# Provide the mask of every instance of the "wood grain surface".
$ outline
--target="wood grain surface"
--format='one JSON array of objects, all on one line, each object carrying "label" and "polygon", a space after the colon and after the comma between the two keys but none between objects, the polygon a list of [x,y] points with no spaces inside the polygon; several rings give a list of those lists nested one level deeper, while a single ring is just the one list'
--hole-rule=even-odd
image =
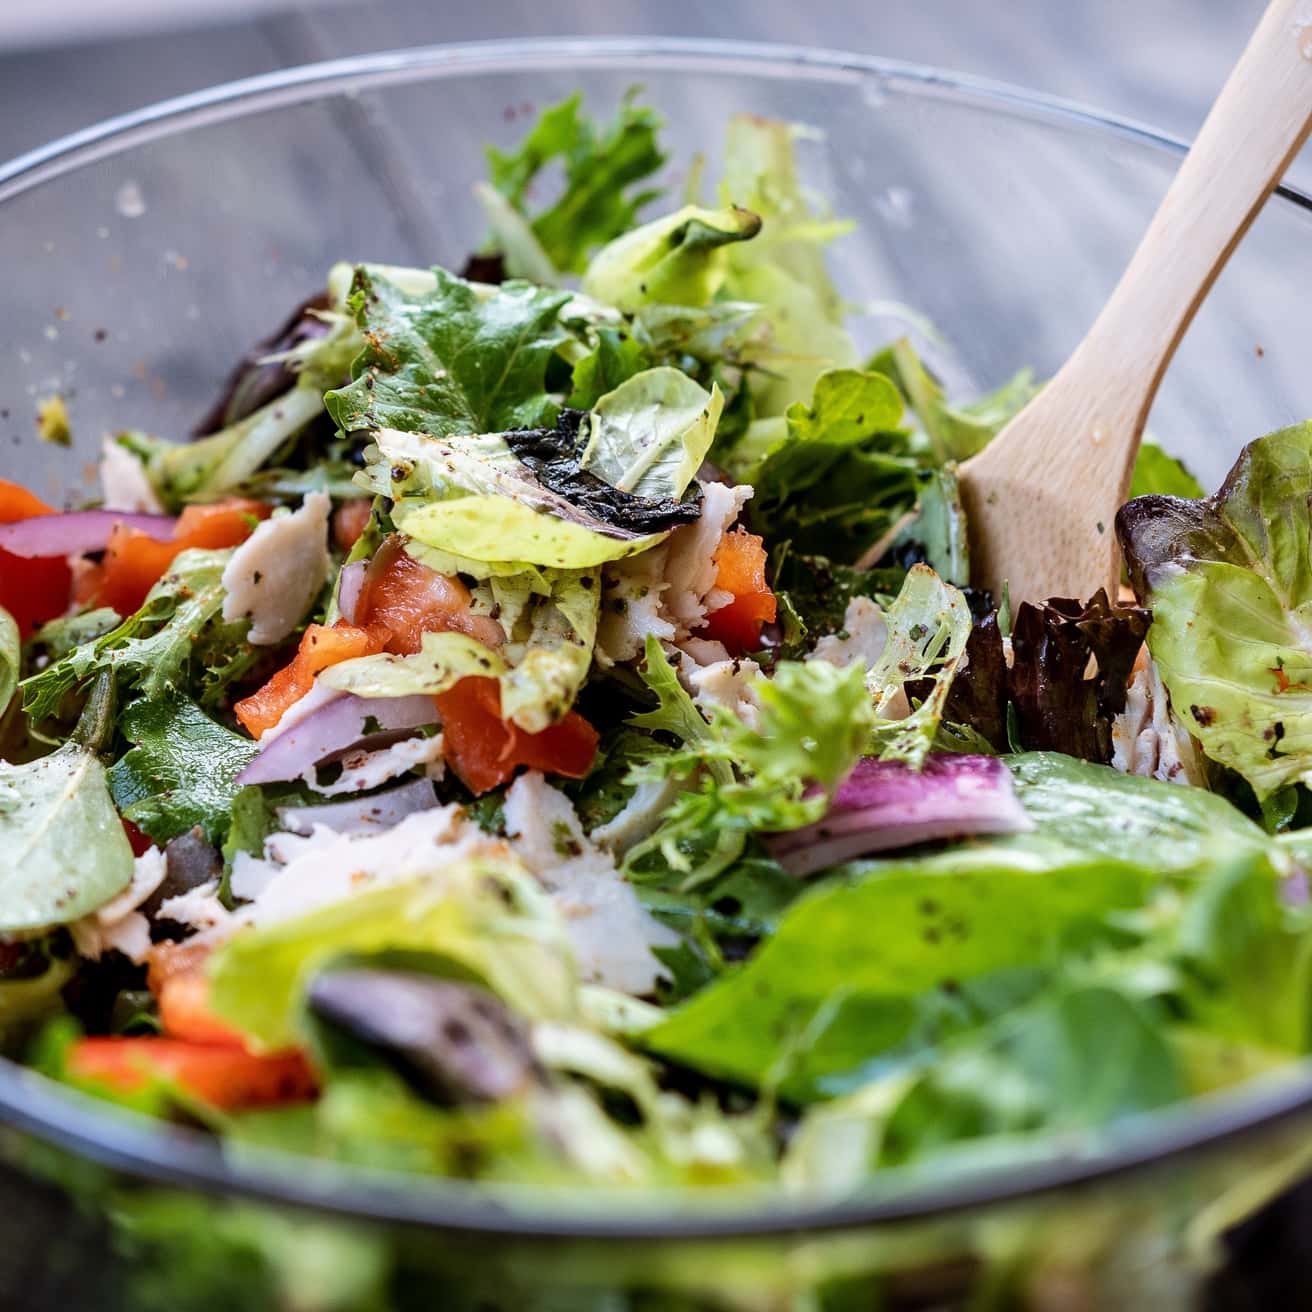
[{"label": "wood grain surface", "polygon": [[[0,50],[0,158],[7,158],[65,132],[165,96],[309,60],[421,43],[564,34],[656,34],[749,39],[833,47],[933,64],[1025,85],[1118,112],[1187,136],[1195,130],[1262,10],[1262,0],[960,0],[817,0],[804,4],[765,3],[755,0],[486,0],[470,5],[447,0],[359,0],[355,3],[305,5],[279,15],[252,19],[247,4],[233,6],[235,21],[156,34],[82,39],[74,31],[63,45],[47,50]],[[1312,166],[1305,156],[1293,175],[1312,181]]]}]

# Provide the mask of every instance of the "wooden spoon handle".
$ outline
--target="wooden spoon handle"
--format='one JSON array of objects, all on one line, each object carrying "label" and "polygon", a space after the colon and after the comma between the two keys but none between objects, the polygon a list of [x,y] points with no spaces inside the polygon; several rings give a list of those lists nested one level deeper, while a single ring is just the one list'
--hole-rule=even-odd
[{"label": "wooden spoon handle", "polygon": [[[1312,129],[1312,7],[1304,0],[1272,0],[1245,50],[1229,77],[1123,276],[1083,343],[1065,368],[1094,371],[1104,387],[1128,386],[1141,412],[1134,427],[1134,447],[1161,377],[1192,317],[1227,260]],[[1133,459],[1134,450],[1127,452],[1127,471]]]}]

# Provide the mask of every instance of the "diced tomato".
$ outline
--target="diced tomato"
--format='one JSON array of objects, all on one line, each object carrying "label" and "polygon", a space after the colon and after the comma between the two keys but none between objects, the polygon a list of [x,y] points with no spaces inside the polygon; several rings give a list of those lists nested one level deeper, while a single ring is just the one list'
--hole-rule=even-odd
[{"label": "diced tomato", "polygon": [[153,846],[152,840],[129,820],[121,819],[122,827],[128,839],[134,856],[141,856]]},{"label": "diced tomato", "polygon": [[74,1077],[105,1084],[121,1092],[133,1092],[158,1079],[170,1081],[194,1096],[216,1107],[228,1109],[306,1101],[318,1092],[315,1077],[303,1054],[297,1051],[258,1055],[230,1046],[219,1046],[165,1037],[91,1037],[78,1040],[68,1053],[68,1070]]},{"label": "diced tomato", "polygon": [[139,610],[148,592],[170,567],[176,556],[186,549],[220,549],[238,545],[250,535],[256,522],[269,516],[272,508],[267,503],[241,498],[231,498],[214,504],[188,506],[178,519],[173,538],[161,541],[128,524],[115,525],[102,562],[81,589],[92,604],[110,606],[124,616]]},{"label": "diced tomato", "polygon": [[382,544],[368,568],[357,611],[357,619],[372,626],[384,626],[391,634],[386,650],[400,655],[419,652],[424,632],[460,631],[490,646],[500,646],[505,638],[499,625],[488,617],[472,614],[470,592],[458,578],[432,570],[405,552],[403,538],[393,534]]},{"label": "diced tomato", "polygon": [[762,538],[740,528],[723,533],[713,558],[717,568],[716,587],[733,594],[733,601],[707,615],[706,624],[698,636],[721,642],[732,654],[739,655],[757,649],[760,644],[762,624],[775,620],[777,611],[776,599],[765,580],[766,553]]},{"label": "diced tomato", "polygon": [[272,676],[264,686],[233,706],[238,719],[254,738],[277,724],[289,707],[310,691],[317,673],[337,663],[382,651],[388,634],[385,630],[353,626],[340,621],[332,627],[313,623],[305,630],[296,655],[290,663]]},{"label": "diced tomato", "polygon": [[499,683],[493,678],[467,677],[435,698],[442,720],[445,760],[476,796],[510,780],[519,765],[577,779],[588,772],[595,755],[599,734],[578,712],[570,711],[563,719],[543,731],[531,734],[501,719]]},{"label": "diced tomato", "polygon": [[[24,640],[43,623],[62,614],[68,607],[72,583],[72,572],[64,557],[20,557],[0,548],[0,604],[14,619]],[[55,513],[53,509],[19,484],[0,479],[0,523],[11,523],[30,518]]]},{"label": "diced tomato", "polygon": [[332,523],[333,538],[338,549],[344,553],[349,552],[361,536],[368,525],[372,508],[372,500],[365,498],[354,498],[342,502],[333,514]]},{"label": "diced tomato", "polygon": [[241,1048],[247,1047],[244,1036],[214,1013],[210,1005],[210,981],[202,966],[170,974],[162,980],[156,991],[161,1026],[168,1036],[196,1043]]}]

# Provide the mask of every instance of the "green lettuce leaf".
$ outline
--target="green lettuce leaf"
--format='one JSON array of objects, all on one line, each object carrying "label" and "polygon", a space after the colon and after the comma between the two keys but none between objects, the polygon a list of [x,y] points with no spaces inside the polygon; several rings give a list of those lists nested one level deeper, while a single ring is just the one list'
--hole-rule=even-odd
[{"label": "green lettuce leaf", "polygon": [[407,656],[382,654],[345,661],[323,672],[321,680],[326,686],[368,697],[442,693],[466,676],[495,677],[500,681],[502,715],[529,733],[540,732],[567,714],[589,673],[596,636],[600,593],[595,576],[583,572],[547,571],[545,596],[535,593],[535,580],[525,582],[518,618],[513,624],[508,607],[502,610],[502,623],[511,629],[510,641],[499,652],[466,635],[452,632],[423,634],[420,652]]},{"label": "green lettuce leaf", "polygon": [[132,852],[109,793],[103,767],[90,751],[68,742],[50,755],[18,766],[0,760],[0,849],[6,854],[0,865],[0,933],[23,933],[69,923],[93,911],[126,888],[133,874]]},{"label": "green lettuce leaf", "polygon": [[1038,391],[1030,370],[1022,370],[998,389],[973,403],[957,406],[949,405],[938,381],[926,367],[908,339],[902,338],[874,358],[868,367],[887,375],[895,382],[917,419],[931,458],[937,466],[952,461],[959,462],[980,451]]},{"label": "green lettuce leaf", "polygon": [[1170,455],[1149,437],[1145,436],[1137,454],[1127,499],[1154,494],[1193,499],[1203,497],[1206,492],[1181,461]]},{"label": "green lettuce leaf", "polygon": [[867,744],[874,719],[859,667],[839,668],[823,662],[779,662],[772,678],[759,681],[759,723],[753,728],[724,707],[713,707],[709,725],[687,700],[657,641],[649,636],[643,678],[660,699],[658,709],[631,719],[632,725],[679,734],[685,742],[681,751],[654,756],[630,771],[630,781],[640,783],[672,778],[691,781],[670,807],[657,831],[630,850],[626,866],[637,874],[650,873],[650,858],[658,858],[654,872],[679,871],[684,891],[716,877],[741,855],[748,834],[794,829],[817,820]]},{"label": "green lettuce leaf", "polygon": [[504,566],[500,573],[519,573],[526,565],[568,569],[588,569],[647,549],[663,539],[665,533],[643,534],[608,523],[542,485],[498,433],[469,436],[457,443],[420,434],[383,430],[378,432],[360,481],[372,491],[395,499],[391,514],[395,527],[427,547],[456,556]]},{"label": "green lettuce leaf", "polygon": [[590,415],[587,440],[580,461],[582,467],[622,491],[650,499],[680,498],[697,473],[711,446],[724,401],[715,384],[709,393],[677,368],[661,367],[638,373],[598,400]]},{"label": "green lettuce leaf", "polygon": [[[542,250],[558,269],[568,272],[582,272],[591,251],[635,227],[637,211],[659,195],[659,189],[638,189],[639,185],[659,170],[665,159],[657,141],[662,119],[651,109],[635,104],[632,91],[622,101],[612,122],[599,126],[582,111],[580,92],[545,110],[515,151],[504,153],[491,146],[486,149],[491,185],[525,219]],[[544,168],[555,160],[564,165],[563,191],[551,205],[531,215],[528,192]],[[511,273],[528,273],[512,268]]]},{"label": "green lettuce leaf", "polygon": [[1206,865],[1222,850],[1254,853],[1275,851],[1264,831],[1221,796],[1205,790],[1122,773],[1109,766],[1090,763],[1057,752],[1034,752],[1006,757],[1019,799],[1040,833],[1085,852],[1125,862],[1146,862],[1162,872],[1183,872]]},{"label": "green lettuce leaf", "polygon": [[770,334],[769,372],[753,389],[758,414],[779,415],[792,403],[806,400],[824,370],[857,366],[858,354],[844,323],[847,308],[826,271],[824,249],[830,240],[851,230],[852,223],[834,219],[825,206],[800,181],[795,144],[818,133],[789,123],[750,114],[735,114],[729,122],[724,149],[725,169],[719,188],[725,202],[743,206],[760,215],[764,225],[757,241],[730,251],[730,274],[724,293],[732,299],[758,304]]},{"label": "green lettuce leaf", "polygon": [[[878,661],[871,667],[865,680],[875,699],[875,740],[880,758],[901,760],[918,769],[930,751],[942,717],[944,707],[971,633],[972,617],[964,595],[919,563],[909,571],[899,595],[886,613],[887,639]],[[933,680],[917,705],[904,718],[888,718],[896,699],[906,699],[905,686],[923,679]]]},{"label": "green lettuce leaf", "polygon": [[841,368],[820,374],[809,404],[795,402],[783,418],[756,420],[728,455],[731,474],[756,488],[749,515],[754,529],[771,542],[791,541],[797,550],[851,561],[879,539],[915,504],[919,488],[917,462],[909,454],[900,425],[904,407],[895,387],[882,374]]},{"label": "green lettuce leaf", "polygon": [[648,350],[629,333],[618,328],[603,326],[595,330],[595,344],[572,365],[571,390],[567,403],[572,408],[591,410],[603,396],[614,391],[622,384],[651,367],[653,362]]},{"label": "green lettuce leaf", "polygon": [[1095,925],[1106,913],[1140,906],[1154,878],[1135,865],[1034,845],[1027,848],[966,847],[923,858],[879,863],[879,868],[813,889],[789,908],[775,933],[743,968],[708,987],[643,1037],[649,1048],[682,1064],[756,1086],[776,1085],[785,1096],[803,1102],[839,1095],[903,1065],[920,1061],[947,1037],[973,1028],[1034,993],[1063,959],[1067,937]]},{"label": "green lettuce leaf", "polygon": [[154,700],[139,700],[128,707],[119,719],[119,730],[133,746],[108,770],[108,782],[115,804],[126,818],[160,845],[198,825],[210,841],[220,841],[229,828],[234,800],[240,789],[235,778],[255,753],[255,744],[211,720],[196,703],[177,693]]},{"label": "green lettuce leaf", "polygon": [[1127,503],[1118,514],[1117,526],[1135,590],[1153,612],[1147,643],[1176,708],[1208,756],[1244,776],[1260,801],[1291,784],[1312,782],[1312,423],[1278,431],[1247,446],[1215,496],[1200,501],[1148,495]]},{"label": "green lettuce leaf", "polygon": [[281,1048],[304,1040],[308,1032],[302,1012],[304,991],[315,973],[336,959],[391,952],[419,952],[447,959],[484,981],[516,1010],[529,1017],[566,1019],[574,1013],[577,983],[566,933],[546,892],[515,862],[470,858],[439,866],[430,877],[374,887],[291,920],[245,929],[216,950],[209,964],[214,1010],[266,1048]]},{"label": "green lettuce leaf", "polygon": [[115,440],[142,461],[145,475],[164,506],[176,512],[189,501],[216,497],[243,484],[324,410],[321,388],[314,381],[303,381],[248,416],[210,436],[188,443],[176,443],[135,431],[120,433]]},{"label": "green lettuce leaf", "polygon": [[1213,865],[1180,914],[1173,945],[1175,957],[1186,966],[1180,988],[1182,1004],[1196,1028],[1267,1049],[1302,1054],[1312,1049],[1312,915],[1306,906],[1290,906],[1282,895],[1281,871],[1263,852],[1215,853]]},{"label": "green lettuce leaf", "polygon": [[985,1139],[1000,1137],[996,1150],[1013,1161],[1022,1150],[1015,1136],[1035,1133],[1088,1130],[1174,1102],[1188,1090],[1159,1008],[1102,984],[1071,984],[1055,990],[946,1046],[939,1060],[921,1070],[898,1070],[846,1097],[809,1109],[789,1149],[783,1172],[791,1183],[809,1192],[840,1194],[851,1191],[883,1167],[926,1163],[970,1145],[986,1152]]},{"label": "green lettuce leaf", "polygon": [[4,716],[18,687],[22,662],[22,641],[17,624],[8,611],[0,606],[0,719]]},{"label": "green lettuce leaf", "polygon": [[687,205],[680,210],[631,230],[608,244],[594,256],[582,278],[583,293],[628,314],[650,303],[698,307],[708,304],[725,283],[729,267],[728,246],[754,238],[761,229],[761,219],[750,211],[733,208],[713,210]]},{"label": "green lettuce leaf", "polygon": [[214,657],[213,664],[221,675],[235,652],[244,649],[244,625],[216,624],[225,594],[220,578],[232,552],[189,550],[179,554],[168,571],[150,590],[141,609],[104,635],[81,644],[53,664],[21,683],[25,709],[33,720],[58,716],[64,697],[104,670],[114,670],[120,694],[135,689],[147,700],[160,699],[172,690],[185,688],[194,667],[205,671],[204,680],[211,679],[207,652]]},{"label": "green lettuce leaf", "polygon": [[511,281],[491,290],[481,289],[441,269],[433,269],[433,290],[417,291],[400,287],[376,267],[360,265],[355,271],[350,302],[367,345],[352,365],[352,384],[328,392],[323,400],[342,431],[396,429],[442,437],[546,426],[554,422],[556,407],[544,388],[547,363],[567,336],[558,316],[569,295]]}]

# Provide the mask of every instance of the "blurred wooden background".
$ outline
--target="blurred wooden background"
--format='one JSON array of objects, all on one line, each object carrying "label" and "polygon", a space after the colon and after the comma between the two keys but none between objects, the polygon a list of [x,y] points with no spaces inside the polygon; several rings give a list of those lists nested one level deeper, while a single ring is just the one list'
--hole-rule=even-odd
[{"label": "blurred wooden background", "polygon": [[[1025,85],[1128,115],[1184,136],[1192,134],[1263,7],[1263,0],[820,0],[788,4],[743,0],[486,0],[471,5],[447,0],[321,0],[314,4],[266,0],[0,0],[0,159],[102,118],[171,95],[290,64],[406,45],[533,35],[595,34],[712,36],[836,47],[932,64]],[[1292,177],[1312,181],[1312,167],[1306,154]]]}]

